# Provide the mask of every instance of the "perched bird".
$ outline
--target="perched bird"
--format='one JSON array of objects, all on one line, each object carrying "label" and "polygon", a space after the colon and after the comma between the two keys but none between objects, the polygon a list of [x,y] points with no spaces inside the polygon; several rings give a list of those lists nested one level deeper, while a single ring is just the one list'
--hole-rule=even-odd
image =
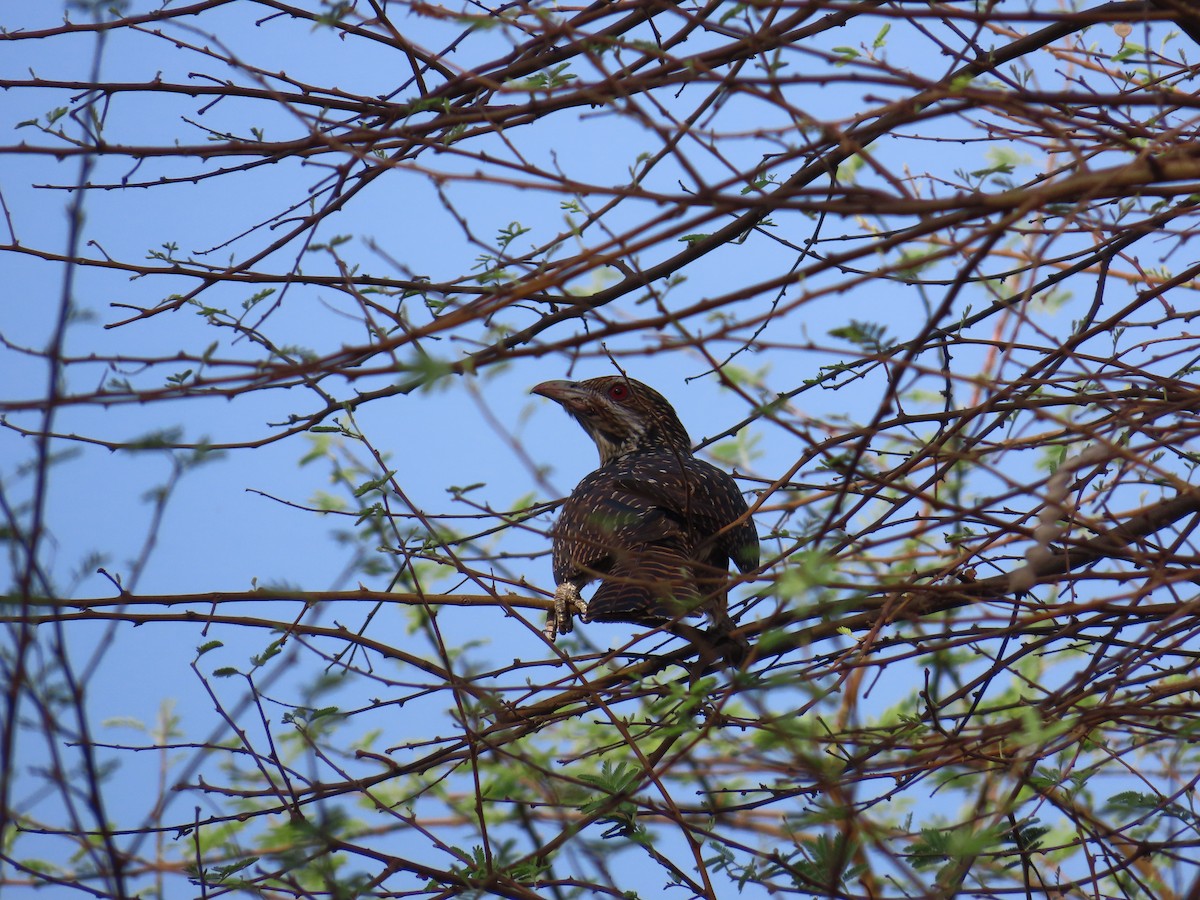
[{"label": "perched bird", "polygon": [[[552,530],[555,607],[544,630],[549,641],[573,629],[573,613],[581,613],[585,621],[629,622],[643,624],[673,623],[673,630],[696,642],[697,630],[680,624],[680,618],[708,613],[718,638],[728,643],[733,626],[726,611],[730,559],[745,573],[759,564],[759,540],[744,499],[731,475],[694,456],[688,434],[667,400],[645,384],[618,375],[577,382],[548,381],[531,390],[560,404],[587,432],[599,450],[600,467],[581,480],[564,504]],[[595,579],[601,582],[588,603],[583,601],[579,591]],[[726,649],[723,654],[737,662],[741,654]]]}]

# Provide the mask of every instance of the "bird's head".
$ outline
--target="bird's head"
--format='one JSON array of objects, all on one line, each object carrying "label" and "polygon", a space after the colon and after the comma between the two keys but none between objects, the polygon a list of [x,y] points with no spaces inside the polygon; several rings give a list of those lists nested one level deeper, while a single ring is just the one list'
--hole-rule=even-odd
[{"label": "bird's head", "polygon": [[578,382],[551,381],[538,384],[530,392],[554,400],[576,419],[596,444],[602,465],[628,453],[666,447],[683,455],[691,456],[691,441],[670,403],[657,392],[641,382],[621,376],[606,376]]}]

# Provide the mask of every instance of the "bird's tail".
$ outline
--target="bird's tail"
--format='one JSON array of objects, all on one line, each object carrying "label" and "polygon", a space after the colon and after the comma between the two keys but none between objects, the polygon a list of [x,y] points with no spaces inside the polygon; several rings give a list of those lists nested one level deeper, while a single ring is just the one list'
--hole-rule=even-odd
[{"label": "bird's tail", "polygon": [[696,585],[694,563],[672,547],[651,546],[622,557],[604,577],[589,602],[587,617],[589,621],[652,624],[700,614],[703,597]]},{"label": "bird's tail", "polygon": [[[704,565],[692,562],[669,548],[655,547],[636,554],[613,566],[588,603],[588,622],[630,622],[643,625],[664,625],[666,630],[692,644],[700,658],[698,671],[708,671],[720,662],[735,668],[741,668],[749,655],[750,645],[743,636],[739,635],[726,609],[725,577],[697,577]],[[683,617],[698,616],[706,611],[713,622],[712,628],[704,630],[683,622]]]},{"label": "bird's tail", "polygon": [[[735,625],[728,615],[725,588],[726,575],[689,559],[676,549],[659,545],[640,550],[621,559],[604,577],[588,604],[587,621],[624,622],[654,625],[666,623],[667,629],[693,644],[699,653],[705,671],[719,659],[734,667],[741,667],[748,655],[749,645],[746,638],[735,632]],[[707,613],[712,621],[712,627],[706,631],[686,624],[681,619]]]}]

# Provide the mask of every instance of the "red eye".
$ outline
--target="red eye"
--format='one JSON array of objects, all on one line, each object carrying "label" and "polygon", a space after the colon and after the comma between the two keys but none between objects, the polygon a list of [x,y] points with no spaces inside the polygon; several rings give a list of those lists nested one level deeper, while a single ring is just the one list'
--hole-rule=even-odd
[{"label": "red eye", "polygon": [[628,398],[630,392],[628,386],[622,382],[617,382],[610,386],[607,392],[609,397],[614,401],[621,402]]}]

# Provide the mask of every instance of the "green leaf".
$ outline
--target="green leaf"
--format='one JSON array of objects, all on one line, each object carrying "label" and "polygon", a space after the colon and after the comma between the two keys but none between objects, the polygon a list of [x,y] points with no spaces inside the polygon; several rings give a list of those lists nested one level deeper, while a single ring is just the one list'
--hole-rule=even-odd
[{"label": "green leaf", "polygon": [[282,640],[273,641],[261,654],[252,655],[251,660],[255,666],[261,666],[272,658],[280,653],[282,649]]},{"label": "green leaf", "polygon": [[356,498],[361,497],[369,492],[383,489],[396,473],[396,470],[388,470],[383,476],[363,483],[358,486],[354,489],[353,494]]},{"label": "green leaf", "polygon": [[212,640],[200,645],[197,649],[197,657],[201,656],[212,650],[225,646],[221,640]]}]

